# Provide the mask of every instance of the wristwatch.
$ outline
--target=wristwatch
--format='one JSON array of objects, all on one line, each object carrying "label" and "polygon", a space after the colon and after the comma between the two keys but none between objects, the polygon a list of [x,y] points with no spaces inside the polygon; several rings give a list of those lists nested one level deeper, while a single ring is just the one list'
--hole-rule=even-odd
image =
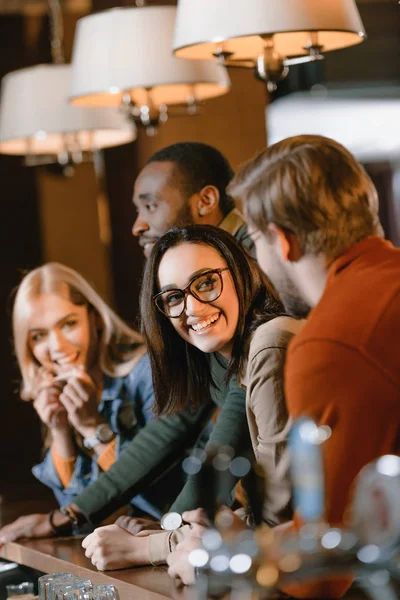
[{"label": "wristwatch", "polygon": [[167,531],[173,531],[179,528],[182,524],[182,518],[180,514],[176,512],[169,512],[163,515],[160,522],[161,528]]},{"label": "wristwatch", "polygon": [[100,443],[106,443],[111,441],[114,437],[114,433],[110,426],[106,423],[98,425],[94,434],[90,436],[83,439],[83,443],[84,447],[90,450]]}]

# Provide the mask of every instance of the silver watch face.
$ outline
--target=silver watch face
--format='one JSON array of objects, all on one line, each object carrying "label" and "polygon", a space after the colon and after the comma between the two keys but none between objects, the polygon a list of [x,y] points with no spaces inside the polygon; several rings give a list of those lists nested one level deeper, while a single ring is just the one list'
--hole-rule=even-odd
[{"label": "silver watch face", "polygon": [[109,425],[105,423],[98,426],[96,430],[96,438],[101,442],[106,442],[110,441],[113,437],[114,433]]},{"label": "silver watch face", "polygon": [[178,529],[182,524],[182,518],[180,514],[176,512],[169,512],[164,515],[161,519],[161,528],[167,531],[172,531]]}]

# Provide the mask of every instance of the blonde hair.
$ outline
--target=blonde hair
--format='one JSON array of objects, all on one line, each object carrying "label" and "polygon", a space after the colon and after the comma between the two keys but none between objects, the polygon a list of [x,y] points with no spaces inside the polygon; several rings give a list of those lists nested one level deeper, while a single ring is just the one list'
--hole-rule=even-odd
[{"label": "blonde hair", "polygon": [[302,135],[286,139],[271,146],[241,167],[228,187],[228,194],[243,201],[245,213],[249,221],[267,235],[269,222],[295,233],[304,253],[324,254],[330,262],[338,257],[350,246],[370,235],[383,235],[378,213],[378,197],[374,185],[362,166],[342,145],[326,137],[315,135]]},{"label": "blonde hair", "polygon": [[62,289],[64,283],[67,287],[69,299],[75,305],[86,305],[94,310],[101,324],[101,330],[98,349],[98,362],[101,369],[105,374],[115,377],[127,375],[145,352],[143,341],[142,337],[121,320],[117,315],[102,299],[89,283],[75,270],[59,263],[52,262],[37,268],[27,274],[19,285],[15,298],[12,316],[13,334],[15,351],[22,377],[22,386],[21,395],[23,399],[28,400],[32,399],[36,380],[40,366],[33,356],[28,345],[28,334],[30,310],[30,302],[42,294],[53,293],[64,296]]}]

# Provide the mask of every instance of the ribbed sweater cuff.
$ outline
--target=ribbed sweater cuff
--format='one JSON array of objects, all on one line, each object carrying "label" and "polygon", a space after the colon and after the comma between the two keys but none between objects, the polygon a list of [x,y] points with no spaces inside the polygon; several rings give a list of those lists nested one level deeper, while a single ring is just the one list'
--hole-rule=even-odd
[{"label": "ribbed sweater cuff", "polygon": [[54,467],[62,485],[64,489],[67,488],[73,476],[75,468],[76,456],[65,458],[58,455],[53,446],[52,446],[51,450]]},{"label": "ribbed sweater cuff", "polygon": [[97,461],[98,464],[103,471],[108,471],[115,462],[116,460],[116,439],[114,438],[108,445],[106,449],[98,456]]}]

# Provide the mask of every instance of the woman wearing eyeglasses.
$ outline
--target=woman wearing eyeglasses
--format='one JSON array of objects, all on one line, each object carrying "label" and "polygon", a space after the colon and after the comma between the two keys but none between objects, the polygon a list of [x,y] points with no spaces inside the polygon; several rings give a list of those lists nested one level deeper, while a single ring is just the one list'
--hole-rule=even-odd
[{"label": "woman wearing eyeglasses", "polygon": [[[263,513],[264,520],[272,525],[291,518],[290,489],[287,473],[286,439],[290,425],[283,394],[283,371],[286,346],[293,335],[300,329],[302,322],[283,315],[283,309],[267,288],[265,280],[254,260],[247,256],[231,236],[222,230],[211,226],[195,226],[182,229],[173,228],[157,242],[146,265],[141,293],[141,311],[143,330],[151,362],[156,410],[159,415],[171,415],[190,405],[195,409],[214,401],[222,408],[206,449],[211,449],[216,441],[231,445],[238,453],[244,447],[240,435],[243,419],[239,402],[234,411],[238,385],[247,389],[246,410],[253,448],[257,461],[267,470],[268,486]],[[163,562],[179,536],[166,532],[149,536],[147,548],[143,548],[143,538],[124,538],[135,564],[148,561]],[[123,567],[112,559],[112,545],[105,530],[100,537],[97,531],[84,540],[87,555],[99,569]],[[171,509],[179,512],[200,506],[195,474],[186,483],[186,505],[182,507],[178,499]],[[215,384],[222,379],[229,383],[216,399]],[[108,535],[114,536],[116,531],[112,525]]]}]

